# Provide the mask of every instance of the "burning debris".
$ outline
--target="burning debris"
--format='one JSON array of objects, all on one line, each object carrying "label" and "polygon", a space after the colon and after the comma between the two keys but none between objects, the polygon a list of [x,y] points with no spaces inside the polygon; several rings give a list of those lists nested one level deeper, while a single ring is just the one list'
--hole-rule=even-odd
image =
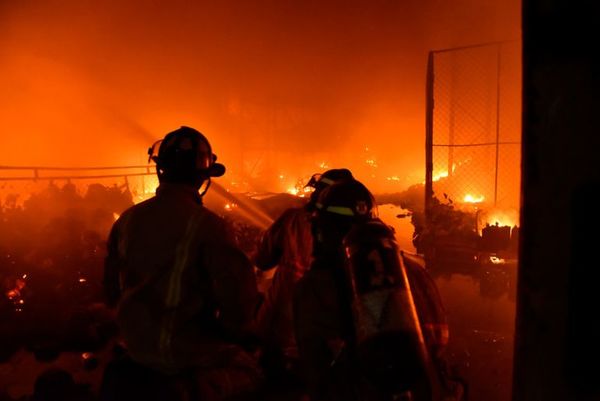
[{"label": "burning debris", "polygon": [[0,208],[0,250],[3,256],[0,260],[0,281],[3,285],[4,299],[0,301],[0,318],[14,323],[2,328],[2,340],[15,339],[13,351],[21,347],[33,350],[41,355],[46,355],[51,350],[72,348],[77,343],[102,342],[105,337],[97,332],[95,340],[89,337],[91,333],[86,330],[80,331],[82,337],[69,339],[67,328],[75,317],[84,313],[98,316],[96,312],[84,311],[89,306],[103,301],[102,288],[103,262],[105,246],[104,241],[114,220],[113,213],[120,213],[132,203],[131,195],[113,187],[105,187],[98,184],[92,185],[81,195],[71,183],[60,187],[51,183],[45,190],[30,197],[20,205],[13,203],[3,203]]},{"label": "burning debris", "polygon": [[[113,320],[98,306],[101,299],[101,277],[104,242],[111,224],[127,206],[133,203],[134,195],[124,192],[119,195],[114,188],[97,185],[81,195],[74,187],[50,185],[46,191],[32,197],[21,206],[8,206],[3,204],[0,222],[2,234],[15,232],[14,239],[6,237],[4,257],[0,262],[4,294],[2,318],[13,323],[3,326],[5,344],[14,344],[13,352],[22,347],[32,351],[39,360],[53,360],[62,352],[75,351],[80,356],[83,369],[93,369],[99,365],[97,350],[114,334]],[[206,198],[207,206],[225,217],[232,228],[239,246],[246,254],[253,254],[263,230],[258,224],[266,224],[290,207],[303,205],[307,198],[291,194],[235,194],[223,189],[219,189]],[[436,203],[436,239],[443,235],[471,238],[476,243],[478,235],[473,215],[459,209],[455,203]],[[401,197],[414,224],[422,219],[422,212],[415,206],[422,201],[422,186],[415,186]],[[505,278],[488,269],[491,273],[485,276],[486,291],[497,291],[506,288],[497,284]],[[489,266],[505,265],[507,258],[492,254],[488,259]],[[434,232],[423,230],[414,239],[421,247]],[[41,246],[43,239],[51,239],[49,245]],[[38,238],[40,242],[32,242],[27,238]],[[390,202],[384,196],[379,202]],[[107,211],[97,211],[99,206]],[[98,228],[91,232],[92,225]]]}]

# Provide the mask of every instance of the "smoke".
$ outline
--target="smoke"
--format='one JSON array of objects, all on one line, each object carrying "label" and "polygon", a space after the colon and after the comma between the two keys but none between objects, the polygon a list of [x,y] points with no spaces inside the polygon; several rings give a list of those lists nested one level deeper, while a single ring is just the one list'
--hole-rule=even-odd
[{"label": "smoke", "polygon": [[[190,125],[207,134],[216,152],[234,174],[298,177],[320,170],[319,165],[350,166],[368,183],[372,175],[401,176],[407,184],[421,181],[424,161],[424,119],[425,63],[430,49],[520,37],[519,0],[488,2],[465,0],[304,2],[266,0],[253,2],[115,1],[51,1],[0,2],[0,86],[4,91],[0,103],[0,158],[4,164],[91,165],[137,164],[145,162],[145,150],[151,142],[180,125]],[[377,175],[364,162],[368,157],[377,160]]]}]

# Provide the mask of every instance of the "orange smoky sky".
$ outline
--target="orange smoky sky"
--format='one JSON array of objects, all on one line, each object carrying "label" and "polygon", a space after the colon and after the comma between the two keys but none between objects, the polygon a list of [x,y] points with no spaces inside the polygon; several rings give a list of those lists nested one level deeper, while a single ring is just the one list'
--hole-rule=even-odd
[{"label": "orange smoky sky", "polygon": [[179,125],[191,125],[209,136],[215,151],[233,172],[300,175],[320,170],[319,163],[329,166],[352,166],[367,157],[374,157],[382,174],[401,176],[418,183],[422,178],[424,161],[425,77],[428,50],[493,41],[520,38],[520,1],[514,0],[284,1],[102,1],[70,0],[22,1],[0,0],[0,164],[83,166],[145,163],[146,146]]}]

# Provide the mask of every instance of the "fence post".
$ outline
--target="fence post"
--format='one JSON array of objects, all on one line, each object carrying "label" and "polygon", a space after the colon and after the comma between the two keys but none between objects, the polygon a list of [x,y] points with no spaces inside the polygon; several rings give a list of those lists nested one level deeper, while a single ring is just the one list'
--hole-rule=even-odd
[{"label": "fence post", "polygon": [[434,93],[434,52],[429,52],[428,58],[426,82],[426,161],[425,184],[425,211],[424,209],[426,225],[429,223],[431,202],[433,197],[433,129]]},{"label": "fence post", "polygon": [[494,206],[497,206],[498,186],[499,160],[500,126],[500,100],[501,90],[500,86],[501,52],[501,48],[502,44],[500,42],[497,46],[497,77],[496,108],[496,141],[495,145],[496,149],[495,156],[495,167],[494,190]]}]

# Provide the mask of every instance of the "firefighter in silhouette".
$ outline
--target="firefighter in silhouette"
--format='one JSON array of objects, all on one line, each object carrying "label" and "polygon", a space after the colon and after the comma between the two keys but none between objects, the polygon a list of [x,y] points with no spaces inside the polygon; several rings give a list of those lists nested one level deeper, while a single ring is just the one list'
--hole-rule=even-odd
[{"label": "firefighter in silhouette", "polygon": [[335,183],[353,178],[351,172],[346,169],[332,169],[320,174],[315,174],[306,185],[314,189],[307,204],[303,207],[287,209],[263,235],[254,262],[258,269],[267,271],[277,267],[274,277],[257,314],[257,329],[265,345],[265,363],[273,373],[281,373],[289,369],[293,369],[298,356],[293,325],[292,302],[293,294],[296,283],[303,276],[310,266],[312,250],[312,239],[310,223],[310,217],[315,208],[318,197],[324,189]]},{"label": "firefighter in silhouette", "polygon": [[401,260],[392,230],[376,217],[376,203],[366,187],[356,180],[349,180],[331,186],[320,194],[312,219],[313,259],[310,269],[298,283],[294,297],[294,311],[296,338],[301,361],[311,400],[381,400],[404,399],[424,400],[441,399],[436,377],[411,290],[407,270]]},{"label": "firefighter in silhouette", "polygon": [[114,224],[109,237],[104,282],[108,305],[117,307],[117,322],[129,356],[137,364],[168,376],[192,374],[196,393],[201,400],[221,400],[252,390],[261,376],[253,358],[241,347],[250,328],[257,301],[257,289],[251,264],[242,252],[236,248],[223,220],[202,206],[202,196],[209,187],[211,178],[224,175],[225,167],[217,162],[207,139],[195,129],[184,126],[168,134],[149,149],[149,160],[155,161],[159,184],[155,196],[126,210]]}]

